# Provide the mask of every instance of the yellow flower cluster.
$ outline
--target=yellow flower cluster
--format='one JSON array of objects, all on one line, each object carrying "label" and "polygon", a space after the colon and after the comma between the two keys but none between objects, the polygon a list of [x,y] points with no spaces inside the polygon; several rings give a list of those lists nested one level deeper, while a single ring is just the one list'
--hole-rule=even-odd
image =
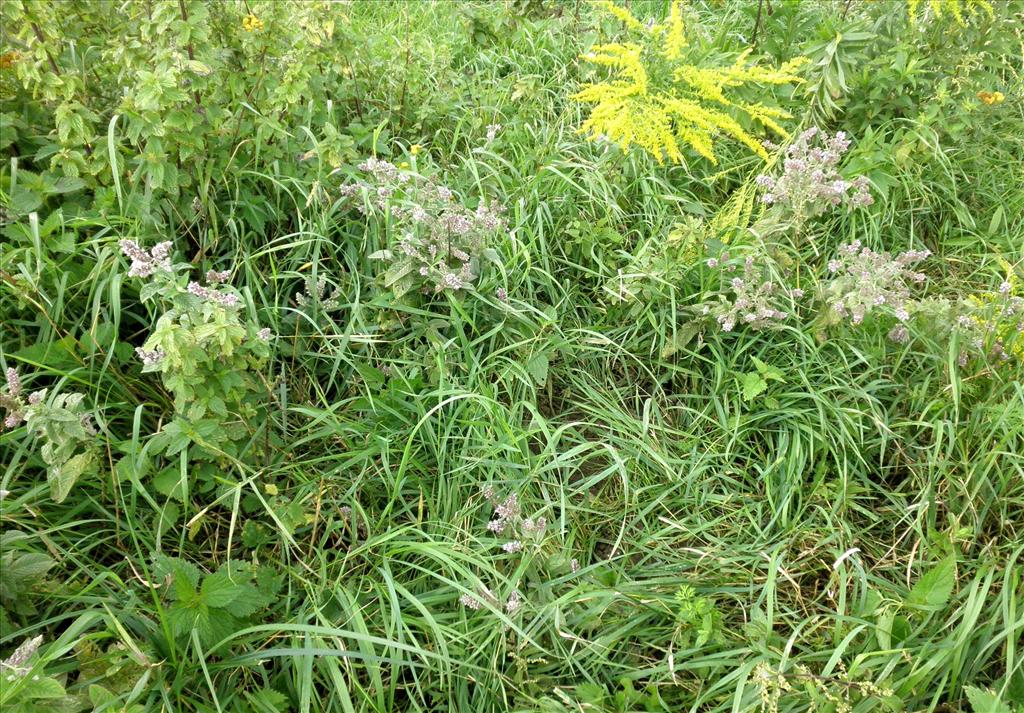
[{"label": "yellow flower cluster", "polygon": [[242,21],[242,27],[247,32],[256,32],[261,31],[264,27],[263,21],[253,14],[247,14]]},{"label": "yellow flower cluster", "polygon": [[[964,14],[965,9],[972,15],[980,9],[986,12],[990,18],[994,17],[993,6],[989,0],[927,0],[927,4],[931,9],[937,19],[951,15],[960,26],[965,25]],[[922,0],[908,0],[908,12],[911,23],[916,22]]]},{"label": "yellow flower cluster", "polygon": [[585,61],[610,70],[614,77],[607,81],[585,85],[573,98],[594,107],[580,130],[594,140],[605,138],[618,144],[624,149],[636,145],[652,154],[661,163],[667,158],[675,162],[683,162],[682,148],[687,145],[714,164],[713,139],[719,132],[738,140],[759,156],[767,158],[765,148],[730,112],[739,112],[785,136],[786,132],[777,121],[790,115],[779,108],[729,99],[726,89],[753,83],[780,85],[803,81],[795,72],[805,60],[801,58],[788,62],[776,69],[747,65],[745,52],[731,66],[703,67],[683,62],[687,47],[681,1],[675,0],[664,22],[644,25],[626,9],[608,0],[596,0],[595,4],[622,22],[638,41],[597,45],[582,57]]},{"label": "yellow flower cluster", "polygon": [[993,92],[983,91],[979,91],[976,96],[986,105],[990,105],[1000,103],[1004,101],[1005,97],[1003,93],[998,91]]}]

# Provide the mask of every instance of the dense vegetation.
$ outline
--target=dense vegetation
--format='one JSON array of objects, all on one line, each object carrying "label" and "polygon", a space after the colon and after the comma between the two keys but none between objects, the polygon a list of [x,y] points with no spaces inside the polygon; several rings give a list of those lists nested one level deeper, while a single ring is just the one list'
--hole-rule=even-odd
[{"label": "dense vegetation", "polygon": [[1020,713],[1024,696],[1024,3],[1007,0],[867,0],[348,2],[261,0],[5,0],[0,43],[0,368],[0,705],[6,713],[38,711],[338,711],[900,711]]}]

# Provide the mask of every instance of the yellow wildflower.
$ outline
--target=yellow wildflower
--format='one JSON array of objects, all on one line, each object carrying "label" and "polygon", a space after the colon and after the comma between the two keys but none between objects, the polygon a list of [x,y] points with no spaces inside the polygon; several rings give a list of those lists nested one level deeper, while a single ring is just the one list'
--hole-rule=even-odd
[{"label": "yellow wildflower", "polygon": [[993,92],[983,91],[979,91],[976,96],[986,105],[990,105],[1000,103],[1006,99],[1002,92],[997,91]]},{"label": "yellow wildflower", "polygon": [[409,150],[410,155],[415,156],[421,152],[422,148],[419,144],[413,144]]},{"label": "yellow wildflower", "polygon": [[760,142],[732,114],[739,113],[786,137],[786,133],[778,120],[788,118],[790,114],[778,108],[735,100],[726,95],[726,91],[750,83],[778,85],[803,81],[795,72],[806,59],[798,58],[775,68],[746,64],[748,52],[741,55],[731,67],[705,67],[688,64],[684,56],[687,45],[679,0],[672,3],[665,23],[644,25],[627,11],[605,0],[596,4],[623,22],[629,30],[640,34],[639,42],[606,43],[594,46],[582,59],[592,64],[609,69],[613,75],[610,80],[586,85],[572,98],[594,106],[580,129],[593,140],[607,139],[626,149],[635,144],[651,154],[661,163],[665,158],[678,163],[683,161],[682,146],[688,146],[713,163],[718,163],[712,150],[716,134],[729,135],[766,160],[768,155]]},{"label": "yellow wildflower", "polygon": [[[972,15],[981,10],[988,14],[990,18],[994,18],[994,11],[992,3],[988,0],[927,0],[927,5],[931,10],[936,18],[940,18],[951,15],[957,24],[962,26],[966,25],[964,18],[964,8]],[[912,24],[916,22],[922,0],[908,0],[907,7],[909,18]]]},{"label": "yellow wildflower", "polygon": [[243,18],[242,23],[243,29],[247,32],[256,32],[261,31],[264,27],[264,23],[256,16],[250,13]]}]

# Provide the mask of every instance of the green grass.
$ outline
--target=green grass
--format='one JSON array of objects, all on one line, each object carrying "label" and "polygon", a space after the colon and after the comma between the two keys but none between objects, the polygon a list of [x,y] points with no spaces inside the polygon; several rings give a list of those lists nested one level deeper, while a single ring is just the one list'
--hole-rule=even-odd
[{"label": "green grass", "polygon": [[[56,566],[21,589],[0,630],[3,656],[28,636],[46,637],[36,668],[60,679],[85,711],[90,682],[114,691],[141,711],[756,711],[760,665],[785,673],[792,688],[776,702],[782,711],[832,710],[823,689],[858,711],[971,711],[967,689],[992,689],[1008,712],[1024,703],[1024,364],[978,361],[960,369],[953,347],[925,331],[905,346],[888,342],[883,319],[818,331],[809,309],[777,331],[688,329],[707,277],[666,240],[685,216],[709,217],[762,166],[726,144],[721,165],[658,166],[651,158],[589,143],[577,133],[582,109],[567,99],[583,71],[575,59],[598,35],[591,10],[566,3],[474,39],[467,15],[497,23],[513,5],[380,2],[351,7],[352,31],[366,37],[365,63],[380,79],[363,99],[393,136],[380,142],[398,162],[419,142],[418,166],[446,173],[461,192],[500,195],[509,209],[509,237],[496,246],[501,258],[468,295],[392,303],[376,281],[382,267],[369,257],[388,237],[335,199],[343,178],[325,164],[301,179],[255,162],[209,178],[200,213],[158,223],[132,211],[66,211],[48,237],[35,239],[28,220],[12,216],[4,241],[0,362],[30,376],[25,387],[83,391],[98,413],[103,468],[60,505],[50,501],[36,446],[18,430],[0,433],[3,553],[45,552]],[[1019,266],[1024,258],[1024,115],[1020,68],[1005,60],[1006,101],[991,121],[978,113],[952,138],[941,122],[913,115],[889,120],[856,140],[847,164],[876,182],[876,204],[863,211],[827,214],[803,235],[769,236],[766,245],[795,262],[810,291],[838,246],[855,238],[879,249],[931,248],[923,296],[953,296],[993,290],[1003,277],[997,257]],[[140,298],[116,246],[122,237],[169,241],[199,268],[234,269],[234,285],[250,298],[254,317],[278,335],[276,353],[262,376],[270,388],[246,458],[220,462],[211,488],[169,498],[153,482],[163,468],[197,486],[186,457],[150,458],[150,437],[171,417],[171,397],[131,354],[151,328],[157,312]],[[180,557],[211,573],[230,559],[269,565],[282,577],[275,599],[257,618],[214,645],[171,634],[165,583],[154,573],[154,553]],[[486,525],[493,511],[480,492],[517,493],[525,515],[547,517],[547,537],[537,551],[506,555]],[[758,3],[694,4],[710,35],[741,45]],[[292,299],[306,278],[322,276],[341,291],[341,310],[309,315]],[[676,595],[689,586],[717,612],[712,639],[698,643]],[[739,379],[758,358],[780,370],[783,378],[752,403],[743,400]],[[503,601],[514,588],[524,597],[518,613],[458,603],[482,584]],[[842,2],[806,4],[802,22],[840,13]],[[637,299],[615,300],[616,279],[637,272]],[[937,584],[916,586],[950,556],[956,564]],[[339,106],[332,117],[341,132],[355,117],[355,106]],[[637,14],[664,12],[664,2],[632,3]],[[504,126],[494,145],[481,144],[488,123]],[[247,543],[247,522],[266,533],[257,545]],[[128,658],[122,682],[108,666]],[[859,125],[839,113],[830,129]],[[784,17],[762,30],[781,33]]]}]

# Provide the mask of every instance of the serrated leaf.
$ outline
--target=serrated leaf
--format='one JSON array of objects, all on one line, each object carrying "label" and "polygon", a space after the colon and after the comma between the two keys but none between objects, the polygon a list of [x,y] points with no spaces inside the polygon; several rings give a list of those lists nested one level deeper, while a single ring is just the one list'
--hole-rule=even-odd
[{"label": "serrated leaf", "polygon": [[184,495],[184,484],[182,481],[181,471],[177,468],[173,467],[169,467],[162,470],[154,476],[153,481],[154,488],[163,495],[177,500],[182,502]]},{"label": "serrated leaf", "polygon": [[391,288],[395,299],[399,299],[409,292],[416,286],[412,276],[407,276],[395,283]]},{"label": "serrated leaf", "polygon": [[81,475],[91,469],[94,463],[94,453],[90,450],[74,456],[59,466],[50,468],[48,472],[48,479],[51,497],[57,504],[63,502],[78,479]]},{"label": "serrated leaf", "polygon": [[925,611],[934,611],[943,607],[949,599],[955,585],[956,563],[955,555],[951,554],[921,577],[908,594],[905,604],[909,607]]},{"label": "serrated leaf", "polygon": [[12,213],[25,215],[40,208],[43,202],[43,198],[36,192],[18,187],[12,191],[9,200],[9,208]]},{"label": "serrated leaf", "polygon": [[42,576],[54,565],[54,561],[47,555],[40,553],[27,553],[15,556],[5,557],[3,561],[3,575],[7,578],[14,580],[34,579]]},{"label": "serrated leaf", "polygon": [[244,584],[239,586],[236,596],[225,608],[228,612],[237,617],[245,617],[250,615],[262,608],[266,604],[266,600],[254,586],[250,584]]},{"label": "serrated leaf", "polygon": [[184,560],[159,554],[154,556],[154,573],[157,579],[162,580],[171,575],[174,585],[173,591],[179,600],[183,599],[187,600],[194,597],[201,575],[199,569],[194,565]]},{"label": "serrated leaf", "polygon": [[529,359],[526,365],[526,369],[535,382],[537,386],[543,386],[547,383],[549,370],[549,360],[547,355],[541,352],[534,355]]},{"label": "serrated leaf", "polygon": [[743,375],[741,383],[742,387],[742,396],[743,400],[749,402],[765,391],[768,385],[764,378],[758,372],[750,372]]},{"label": "serrated leaf", "polygon": [[198,607],[175,606],[167,609],[167,618],[171,628],[172,632],[175,636],[182,636],[190,632],[196,628],[200,628],[200,619],[203,615],[204,608]]},{"label": "serrated leaf", "polygon": [[964,690],[971,705],[973,713],[1014,713],[1007,704],[1003,703],[995,693],[990,690],[983,689],[972,686],[966,686]]},{"label": "serrated leaf", "polygon": [[47,193],[54,194],[61,194],[80,190],[86,186],[86,182],[82,179],[78,177],[66,176],[62,176],[56,180],[53,184],[47,186]]},{"label": "serrated leaf", "polygon": [[221,608],[228,606],[238,595],[240,586],[225,573],[218,572],[206,577],[203,581],[200,592],[201,598],[208,607]]},{"label": "serrated leaf", "polygon": [[686,347],[703,328],[703,324],[699,321],[694,320],[686,323],[678,328],[673,339],[668,342],[662,350],[661,355],[661,359],[667,359],[673,356],[680,350]]},{"label": "serrated leaf", "polygon": [[147,302],[155,296],[159,295],[162,288],[161,284],[157,281],[150,282],[146,282],[140,289],[140,301]]},{"label": "serrated leaf", "polygon": [[767,364],[758,358],[756,357],[751,357],[760,375],[765,379],[770,379],[782,382],[784,381],[783,374],[778,368]]}]

